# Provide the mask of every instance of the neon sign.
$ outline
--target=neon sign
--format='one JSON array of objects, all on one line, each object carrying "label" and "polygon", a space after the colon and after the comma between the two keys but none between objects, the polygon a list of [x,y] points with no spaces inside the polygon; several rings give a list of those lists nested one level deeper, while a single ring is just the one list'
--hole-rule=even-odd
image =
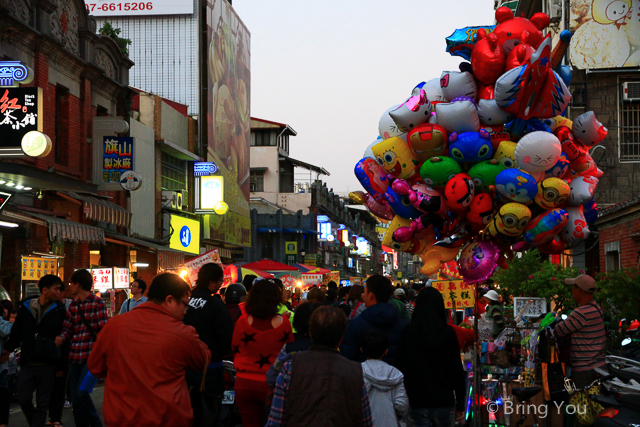
[{"label": "neon sign", "polygon": [[205,176],[212,175],[216,173],[218,169],[217,165],[211,162],[194,162],[194,176]]},{"label": "neon sign", "polygon": [[33,73],[31,69],[23,64],[19,61],[0,61],[0,87],[18,87],[20,83],[27,84],[33,81]]}]

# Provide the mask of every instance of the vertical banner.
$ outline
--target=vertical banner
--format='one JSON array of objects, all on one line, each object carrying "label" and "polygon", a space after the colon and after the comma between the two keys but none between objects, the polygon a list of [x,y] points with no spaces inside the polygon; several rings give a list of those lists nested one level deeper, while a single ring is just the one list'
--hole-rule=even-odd
[{"label": "vertical banner", "polygon": [[461,310],[465,308],[474,307],[475,300],[474,291],[474,285],[470,285],[461,280],[454,280],[450,281],[433,281],[432,286],[442,293],[446,309],[452,309]]},{"label": "vertical banner", "polygon": [[284,243],[286,244],[285,245],[286,263],[290,265],[295,264],[297,261],[297,256],[298,252],[297,247],[297,242],[293,241],[288,241]]},{"label": "vertical banner", "polygon": [[133,137],[117,137],[105,136],[103,139],[103,183],[119,183],[121,178],[122,173],[133,170]]},{"label": "vertical banner", "polygon": [[208,78],[207,121],[207,137],[208,141],[207,160],[216,164],[220,175],[224,177],[224,199],[230,210],[224,215],[209,215],[211,239],[243,246],[251,246],[251,228],[249,204],[250,185],[249,154],[250,132],[250,32],[226,0],[206,0],[206,23],[207,27],[206,70]]}]

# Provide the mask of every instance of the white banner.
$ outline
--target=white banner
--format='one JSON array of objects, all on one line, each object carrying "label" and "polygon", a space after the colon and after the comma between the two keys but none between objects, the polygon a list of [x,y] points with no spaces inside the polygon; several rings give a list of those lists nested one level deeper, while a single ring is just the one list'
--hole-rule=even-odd
[{"label": "white banner", "polygon": [[194,14],[194,4],[193,0],[153,0],[145,1],[141,0],[137,1],[133,0],[85,0],[85,4],[91,16],[138,16],[159,15]]}]

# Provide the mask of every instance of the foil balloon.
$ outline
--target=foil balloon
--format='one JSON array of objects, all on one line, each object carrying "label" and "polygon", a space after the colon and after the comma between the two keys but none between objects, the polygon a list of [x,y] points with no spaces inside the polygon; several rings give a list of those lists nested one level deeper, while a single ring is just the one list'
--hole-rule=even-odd
[{"label": "foil balloon", "polygon": [[521,43],[514,47],[507,57],[505,63],[505,71],[507,71],[523,65],[531,61],[531,58],[536,49],[530,45],[526,44],[526,40],[525,43]]},{"label": "foil balloon", "polygon": [[495,96],[494,91],[494,86],[493,84],[489,85],[479,84],[478,87],[478,99],[494,99]]},{"label": "foil balloon", "polygon": [[598,207],[594,199],[592,199],[583,205],[583,211],[585,219],[588,225],[593,225],[598,217]]},{"label": "foil balloon", "polygon": [[386,202],[379,202],[369,194],[359,191],[349,193],[349,197],[354,203],[361,204],[367,206],[371,213],[379,218],[389,220],[393,219],[395,215],[390,209]]},{"label": "foil balloon", "polygon": [[401,106],[399,105],[394,105],[385,111],[381,117],[378,126],[379,134],[382,139],[387,139],[399,136],[403,133],[396,124],[392,118],[389,114],[389,112],[395,110]]},{"label": "foil balloon", "polygon": [[550,22],[548,15],[541,13],[536,13],[529,19],[518,17],[514,17],[513,11],[506,6],[502,6],[496,10],[495,16],[498,23],[494,31],[494,33],[506,57],[513,48],[521,44],[523,40],[535,48],[541,44],[544,38],[542,30],[548,26]]},{"label": "foil balloon", "polygon": [[375,160],[367,157],[365,157],[356,164],[354,172],[357,178],[365,190],[374,198],[378,200],[383,200],[383,196],[389,185],[386,172]]},{"label": "foil balloon", "polygon": [[401,132],[408,132],[413,128],[428,121],[433,110],[433,105],[428,101],[425,90],[420,90],[418,95],[412,96],[406,101],[395,109],[390,111],[389,114],[398,127]]},{"label": "foil balloon", "polygon": [[474,185],[473,181],[469,175],[465,173],[459,173],[447,182],[444,193],[445,201],[446,205],[454,212],[459,212],[467,210],[474,196]]},{"label": "foil balloon", "polygon": [[537,247],[540,252],[551,255],[561,254],[566,248],[566,243],[561,239],[559,235],[556,235],[550,242],[540,245]]},{"label": "foil balloon", "polygon": [[455,98],[461,96],[465,96],[477,99],[477,84],[472,74],[466,71],[462,72],[454,71],[445,71],[441,73],[440,84],[445,99],[450,102]]},{"label": "foil balloon", "polygon": [[476,34],[476,42],[471,57],[471,63],[474,76],[478,81],[484,84],[493,84],[499,76],[504,72],[505,60],[501,47],[495,34],[491,33],[488,34],[484,29],[479,29]]},{"label": "foil balloon", "polygon": [[419,95],[419,89],[424,90],[428,99],[432,102],[446,102],[444,95],[440,86],[440,79],[436,78],[423,82],[417,85],[412,92],[412,96]]},{"label": "foil balloon", "polygon": [[492,241],[478,241],[469,243],[461,250],[458,262],[459,272],[464,279],[469,282],[478,282],[486,280],[492,274],[496,267],[500,252],[497,246]]},{"label": "foil balloon", "polygon": [[389,206],[397,216],[404,218],[415,218],[421,215],[421,212],[416,209],[411,202],[408,195],[402,195],[395,192],[392,186],[389,186],[385,193],[385,197]]},{"label": "foil balloon", "polygon": [[563,116],[559,115],[552,118],[547,118],[543,119],[544,124],[547,125],[552,132],[555,132],[555,129],[562,126],[568,127],[570,130],[573,126],[573,122],[567,118]]},{"label": "foil balloon", "polygon": [[495,159],[491,159],[477,163],[470,168],[468,173],[474,181],[476,193],[486,193],[495,191],[495,183],[497,175],[505,169],[503,165]]},{"label": "foil balloon", "polygon": [[392,137],[381,142],[373,146],[372,150],[375,156],[377,163],[385,169],[392,177],[404,179],[412,178],[416,172],[417,159],[413,154],[405,141],[399,137]]},{"label": "foil balloon", "polygon": [[496,189],[502,200],[506,202],[513,202],[527,204],[531,203],[535,197],[538,191],[538,185],[535,179],[531,175],[524,171],[517,169],[505,169],[497,175],[495,182]]},{"label": "foil balloon", "polygon": [[570,188],[566,181],[555,177],[551,177],[544,180],[538,184],[538,192],[534,200],[539,207],[546,210],[550,210],[564,205],[570,194]]},{"label": "foil balloon", "polygon": [[443,127],[449,134],[455,131],[460,133],[471,131],[477,132],[480,128],[480,123],[476,106],[470,101],[460,101],[449,103],[439,103],[435,105],[437,123]]},{"label": "foil balloon", "polygon": [[420,174],[423,180],[427,185],[439,188],[444,188],[448,181],[458,174],[462,172],[462,169],[459,163],[448,157],[434,157],[424,162],[420,169]]},{"label": "foil balloon", "polygon": [[512,141],[501,141],[496,150],[493,158],[497,160],[506,168],[517,168],[518,166],[515,157],[515,151],[517,144]]},{"label": "foil balloon", "polygon": [[589,111],[577,117],[573,122],[573,129],[572,127],[573,134],[582,144],[588,147],[591,147],[597,144],[606,138],[608,131],[606,127],[605,127],[597,120],[593,111]]},{"label": "foil balloon", "polygon": [[478,101],[477,111],[481,125],[491,125],[489,126],[505,124],[509,122],[514,118],[510,114],[498,107],[495,99],[488,100],[482,99]]},{"label": "foil balloon", "polygon": [[435,235],[440,234],[444,227],[444,219],[439,215],[431,213],[421,215],[421,216],[413,220],[410,226],[399,227],[394,233],[394,240],[401,242],[405,242],[411,240],[431,226]]},{"label": "foil balloon", "polygon": [[598,178],[602,177],[603,173],[597,166],[594,160],[588,152],[586,152],[576,159],[575,159],[570,162],[570,167],[574,172],[580,176],[585,176],[589,175]]},{"label": "foil balloon", "polygon": [[380,136],[378,138],[368,145],[363,154],[363,158],[370,158],[375,160],[375,157],[371,148],[375,145],[379,143],[383,140]]},{"label": "foil balloon", "polygon": [[406,195],[413,206],[420,211],[426,213],[437,213],[442,216],[445,212],[446,206],[444,199],[439,192],[423,183],[418,183],[411,185],[404,180],[398,180],[393,181],[392,187],[395,192],[400,195]]},{"label": "foil balloon", "polygon": [[414,238],[406,242],[399,242],[394,239],[394,234],[397,229],[401,227],[410,227],[412,220],[395,216],[389,224],[389,226],[382,240],[382,244],[397,251],[415,254],[422,253],[426,243],[427,242]]},{"label": "foil balloon", "polygon": [[492,197],[486,193],[475,194],[469,207],[469,211],[466,214],[466,218],[471,225],[473,231],[477,232],[485,228],[490,223],[493,218],[495,205]]},{"label": "foil balloon", "polygon": [[519,168],[529,173],[537,179],[543,177],[547,170],[556,164],[561,154],[561,147],[560,142],[557,137],[550,133],[541,131],[538,131],[527,134],[518,141],[514,154]]},{"label": "foil balloon", "polygon": [[447,140],[447,132],[442,126],[435,124],[431,124],[425,123],[414,128],[408,133],[407,138],[410,148],[417,159],[421,163],[432,157],[445,155],[448,149]]},{"label": "foil balloon", "polygon": [[423,265],[421,269],[421,273],[427,275],[431,275],[436,273],[440,270],[442,262],[442,258],[441,254],[437,251],[431,250],[424,255],[422,259]]},{"label": "foil balloon", "polygon": [[575,142],[574,137],[572,131],[569,127],[565,126],[557,126],[553,132],[560,142],[562,151],[566,157],[570,161],[575,160],[584,155],[585,149],[580,144]]},{"label": "foil balloon", "polygon": [[561,232],[560,236],[566,244],[569,249],[576,246],[581,242],[587,239],[590,233],[583,211],[583,206],[573,206],[567,208],[568,215],[568,219],[567,223]]},{"label": "foil balloon", "polygon": [[571,181],[570,185],[570,193],[568,203],[574,206],[583,205],[592,199],[598,183],[598,179],[592,176],[581,176]]},{"label": "foil balloon", "polygon": [[449,135],[449,153],[451,158],[461,163],[477,162],[491,158],[493,150],[489,133],[482,129],[478,132],[465,132],[458,134],[456,131]]},{"label": "foil balloon", "polygon": [[564,176],[567,172],[569,168],[570,163],[566,156],[567,155],[562,154],[554,166],[546,171],[545,172],[545,178],[552,178],[550,177],[560,178]]},{"label": "foil balloon", "polygon": [[525,228],[531,219],[531,211],[527,206],[519,203],[505,203],[499,210],[492,220],[485,229],[486,236],[493,237],[504,240],[512,240],[522,235]]},{"label": "foil balloon", "polygon": [[522,236],[523,240],[534,247],[550,242],[565,226],[569,218],[569,215],[565,209],[552,209],[541,214],[528,223]]}]

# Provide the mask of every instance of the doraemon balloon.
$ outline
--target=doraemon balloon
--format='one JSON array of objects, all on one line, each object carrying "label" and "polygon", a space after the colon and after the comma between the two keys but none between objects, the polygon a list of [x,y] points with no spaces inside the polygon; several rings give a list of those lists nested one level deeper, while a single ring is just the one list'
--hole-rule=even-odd
[{"label": "doraemon balloon", "polygon": [[407,135],[410,148],[420,163],[425,161],[430,158],[445,155],[448,151],[447,131],[442,126],[435,124],[424,123],[414,128]]},{"label": "doraemon balloon", "polygon": [[536,180],[531,175],[524,171],[517,169],[506,169],[497,175],[496,180],[496,190],[503,200],[507,202],[515,202],[525,204],[531,203],[535,197],[538,191],[538,186]]},{"label": "doraemon balloon", "polygon": [[569,161],[563,153],[554,166],[546,171],[545,172],[545,178],[552,178],[550,177],[560,178],[565,175],[569,168]]},{"label": "doraemon balloon", "polygon": [[567,223],[562,230],[560,235],[569,248],[574,247],[588,238],[590,231],[583,213],[583,206],[571,206],[566,208],[569,216]]},{"label": "doraemon balloon", "polygon": [[447,182],[444,193],[445,202],[449,209],[455,212],[462,212],[468,209],[474,196],[474,185],[473,181],[467,173],[459,173]]},{"label": "doraemon balloon", "polygon": [[547,178],[538,184],[538,192],[534,200],[537,205],[543,209],[550,210],[564,205],[568,198],[570,193],[570,188],[566,181],[552,176],[551,178]]},{"label": "doraemon balloon", "polygon": [[425,90],[420,90],[418,95],[412,96],[397,108],[389,112],[389,114],[398,127],[399,130],[403,132],[408,132],[415,127],[423,123],[428,122],[434,107],[427,98]]},{"label": "doraemon balloon", "polygon": [[535,247],[552,241],[557,234],[563,229],[567,223],[569,215],[564,209],[552,209],[554,210],[547,211],[539,215],[531,221],[529,223],[525,229],[523,235],[523,240],[531,245]]},{"label": "doraemon balloon", "polygon": [[518,141],[515,151],[515,157],[519,168],[529,173],[537,179],[544,177],[545,172],[556,164],[561,154],[561,144],[557,137],[550,133],[541,131],[538,131],[527,134]]},{"label": "doraemon balloon", "polygon": [[413,177],[416,171],[417,159],[413,154],[404,140],[399,137],[394,137],[385,140],[373,146],[372,150],[378,164],[384,168],[391,176],[395,178],[408,179]]},{"label": "doraemon balloon", "polygon": [[462,96],[471,97],[469,98],[477,99],[477,87],[476,82],[473,76],[470,72],[450,71],[445,71],[441,73],[440,85],[445,99],[450,102],[455,98]]},{"label": "doraemon balloon", "polygon": [[480,124],[476,107],[471,101],[459,101],[450,103],[439,103],[435,105],[437,123],[443,127],[448,133],[457,132],[477,132],[480,128]]},{"label": "doraemon balloon", "polygon": [[512,141],[502,141],[499,145],[494,154],[493,158],[497,160],[506,168],[517,168],[517,163],[515,159],[515,151],[517,144]]},{"label": "doraemon balloon", "polygon": [[597,144],[606,138],[608,131],[606,127],[605,127],[597,120],[593,111],[589,111],[577,117],[573,122],[573,129],[572,127],[573,134],[582,144],[588,147],[591,147]]},{"label": "doraemon balloon", "polygon": [[449,154],[451,158],[461,163],[477,162],[491,158],[493,150],[489,133],[482,129],[478,132],[464,132],[460,134],[453,132],[449,137]]},{"label": "doraemon balloon", "polygon": [[420,174],[423,180],[427,185],[439,188],[444,188],[449,180],[453,178],[456,175],[462,172],[462,169],[459,163],[448,157],[434,157],[424,162],[420,169]]},{"label": "doraemon balloon", "polygon": [[505,169],[505,167],[495,159],[491,159],[477,163],[470,168],[468,173],[474,181],[476,189],[476,193],[486,193],[495,191],[495,183],[497,175]]},{"label": "doraemon balloon", "polygon": [[592,199],[599,180],[592,176],[581,176],[571,181],[570,186],[571,191],[568,202],[570,205],[577,206],[585,204]]}]

